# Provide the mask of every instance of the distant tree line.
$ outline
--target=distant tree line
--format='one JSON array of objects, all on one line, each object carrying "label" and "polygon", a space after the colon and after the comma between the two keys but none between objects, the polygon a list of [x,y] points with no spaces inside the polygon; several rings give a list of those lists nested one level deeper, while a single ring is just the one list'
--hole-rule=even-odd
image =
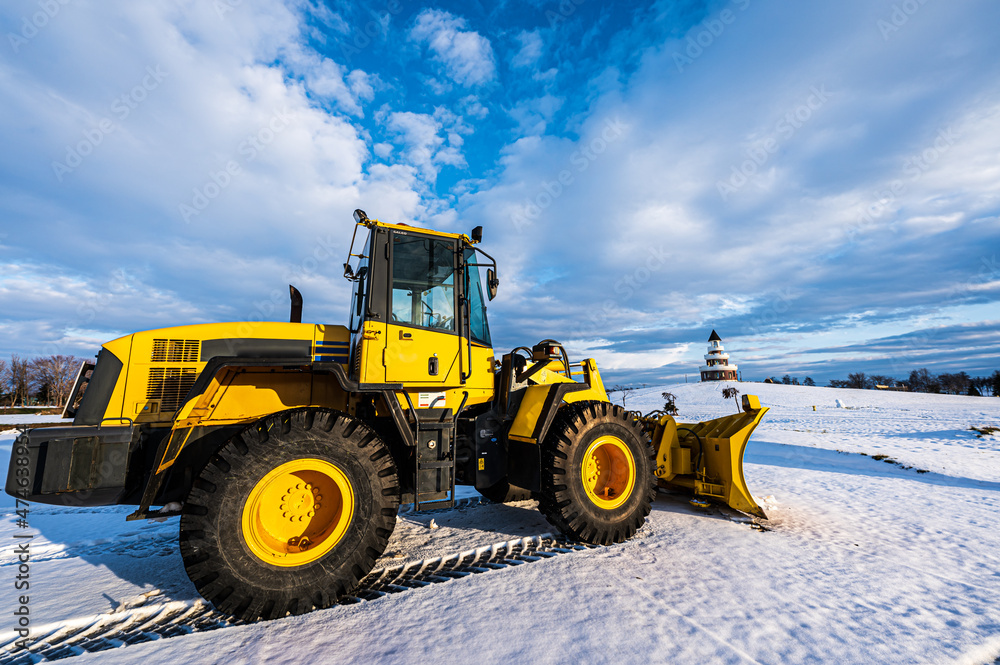
[{"label": "distant tree line", "polygon": [[14,354],[9,361],[0,358],[0,406],[27,406],[39,404],[63,407],[67,399],[82,360],[72,356],[56,355],[31,359]]},{"label": "distant tree line", "polygon": [[877,386],[898,387],[915,392],[979,396],[1000,396],[1000,369],[988,376],[972,377],[967,372],[933,374],[925,368],[911,371],[906,381],[900,381],[892,377],[876,374],[867,375],[862,372],[848,374],[847,380],[831,380],[829,386],[840,388],[873,389]]},{"label": "distant tree line", "polygon": [[765,380],[766,383],[779,383],[787,385],[793,385],[816,386],[815,382],[812,378],[807,376],[800,383],[798,378],[794,378],[787,374],[780,379],[780,380],[774,377],[771,377]]}]

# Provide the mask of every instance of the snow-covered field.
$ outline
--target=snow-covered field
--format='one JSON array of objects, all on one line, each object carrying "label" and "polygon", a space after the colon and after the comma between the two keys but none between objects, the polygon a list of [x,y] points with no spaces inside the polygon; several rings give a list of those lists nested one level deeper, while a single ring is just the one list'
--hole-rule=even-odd
[{"label": "snow-covered field", "polygon": [[60,415],[39,415],[35,414],[15,415],[0,413],[0,428],[16,425],[22,423],[57,423],[71,425],[73,419],[68,419],[64,420]]},{"label": "snow-covered field", "polygon": [[[770,517],[766,532],[714,510],[705,512],[670,494],[658,497],[646,526],[634,539],[619,545],[565,553],[359,603],[270,622],[221,628],[81,655],[78,662],[127,663],[297,663],[301,662],[456,663],[992,663],[1000,654],[1000,435],[978,437],[969,426],[1000,426],[1000,399],[891,393],[755,384],[730,384],[758,396],[771,409],[746,451],[747,482]],[[139,620],[163,609],[197,607],[197,594],[186,578],[176,544],[177,520],[125,523],[129,507],[78,510],[32,505],[27,531],[16,527],[12,498],[3,495],[0,539],[13,544],[15,533],[32,533],[30,611],[35,634],[60,625],[91,626],[115,613]],[[530,501],[506,506],[484,504],[431,514],[402,513],[381,567],[441,557],[552,531]],[[662,405],[661,390],[676,393],[682,420],[693,421],[731,413],[736,405],[720,397],[721,384],[683,384],[636,391],[627,408],[646,411]],[[0,645],[11,638],[18,561],[12,546],[0,549]],[[0,462],[5,470],[14,432],[0,433]]]}]

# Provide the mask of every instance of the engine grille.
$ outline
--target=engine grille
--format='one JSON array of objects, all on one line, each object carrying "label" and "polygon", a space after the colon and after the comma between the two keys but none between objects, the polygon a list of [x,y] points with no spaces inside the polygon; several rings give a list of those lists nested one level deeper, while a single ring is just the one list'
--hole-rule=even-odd
[{"label": "engine grille", "polygon": [[151,362],[200,362],[200,340],[154,339],[151,357]]},{"label": "engine grille", "polygon": [[184,398],[193,386],[198,374],[197,368],[189,367],[182,368],[150,368],[147,392],[147,400],[160,400],[160,413],[176,411]]}]

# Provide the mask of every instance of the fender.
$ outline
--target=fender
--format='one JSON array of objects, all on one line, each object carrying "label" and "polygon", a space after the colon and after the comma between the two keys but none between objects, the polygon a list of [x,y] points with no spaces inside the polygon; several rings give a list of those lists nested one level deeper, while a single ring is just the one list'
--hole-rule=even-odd
[{"label": "fender", "polygon": [[[300,377],[304,371],[314,374],[332,375],[345,394],[380,393],[389,405],[396,425],[405,441],[412,432],[404,418],[394,391],[402,388],[402,384],[364,384],[349,378],[342,364],[336,362],[314,361],[302,361],[286,358],[271,358],[223,357],[217,356],[208,361],[178,410],[170,431],[160,442],[155,455],[156,468],[146,481],[138,509],[127,517],[128,521],[149,517],[149,509],[163,485],[167,472],[178,458],[199,427],[210,421],[211,412],[217,404],[216,400],[239,374],[249,371],[293,372]],[[247,424],[267,415],[262,413],[245,418],[219,421],[219,425]]]}]

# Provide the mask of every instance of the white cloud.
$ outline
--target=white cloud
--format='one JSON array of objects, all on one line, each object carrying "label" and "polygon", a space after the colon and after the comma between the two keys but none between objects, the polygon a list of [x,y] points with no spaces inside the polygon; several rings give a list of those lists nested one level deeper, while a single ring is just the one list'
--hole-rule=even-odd
[{"label": "white cloud", "polygon": [[463,168],[468,165],[461,151],[464,140],[460,134],[472,131],[460,118],[443,107],[439,107],[433,114],[406,112],[394,112],[388,115],[385,122],[387,128],[394,136],[395,142],[401,146],[403,154],[407,162],[417,168],[423,178],[432,183],[437,177],[441,164]]},{"label": "white cloud", "polygon": [[[372,165],[368,134],[356,121],[378,84],[375,76],[361,70],[350,71],[304,46],[306,18],[296,4],[245,2],[220,17],[211,3],[153,4],[121,1],[90,9],[71,2],[14,57],[0,59],[0,105],[6,112],[0,131],[0,215],[4,220],[0,243],[0,265],[15,266],[14,257],[34,257],[33,265],[0,284],[0,327],[11,332],[0,347],[27,350],[36,342],[26,321],[52,320],[46,340],[70,339],[81,329],[100,330],[105,334],[205,320],[238,320],[257,315],[257,305],[278,293],[270,317],[285,318],[288,281],[304,289],[307,317],[334,322],[343,320],[348,287],[335,270],[346,250],[353,209],[377,199],[380,213],[403,219],[424,217],[427,209],[416,190],[425,188],[412,168]],[[106,283],[116,269],[139,276],[133,295],[116,294]],[[78,303],[111,296],[111,304],[88,324],[76,310]],[[17,18],[36,4],[17,3],[0,10]],[[52,165],[72,163],[60,182]],[[198,210],[185,223],[180,206]],[[149,70],[161,72],[161,80],[150,79]]]},{"label": "white cloud", "polygon": [[555,114],[564,105],[565,99],[547,94],[540,97],[521,100],[509,111],[509,115],[518,123],[520,133],[525,134],[544,134]]},{"label": "white cloud", "polygon": [[496,73],[493,50],[489,40],[477,32],[469,30],[466,20],[441,10],[425,9],[417,17],[414,25],[410,32],[411,40],[426,47],[433,53],[434,60],[443,65],[448,76],[459,85],[470,87],[482,85],[494,79]]},{"label": "white cloud", "polygon": [[477,97],[472,94],[461,99],[459,102],[460,107],[464,115],[475,120],[483,120],[489,113],[489,109],[483,105]]},{"label": "white cloud", "polygon": [[[917,286],[931,278],[947,291],[976,274],[985,248],[996,244],[1000,188],[996,158],[1000,143],[996,85],[972,71],[983,66],[995,73],[995,45],[985,29],[969,37],[968,60],[939,57],[925,46],[945,38],[960,19],[931,4],[906,37],[887,48],[867,16],[873,9],[855,1],[845,15],[824,23],[803,6],[792,13],[762,6],[749,10],[680,74],[673,62],[673,51],[684,53],[686,36],[638,52],[639,67],[621,85],[603,86],[584,111],[574,102],[576,139],[549,137],[553,105],[539,107],[539,98],[522,99],[508,112],[529,135],[505,147],[496,184],[462,196],[461,217],[484,224],[496,256],[503,258],[501,295],[493,305],[505,323],[494,326],[498,337],[550,336],[581,339],[601,334],[654,359],[662,344],[643,340],[648,333],[661,339],[724,321],[735,333],[837,326],[858,315],[858,334],[885,335],[912,309],[950,317],[954,299],[927,293]],[[949,125],[962,137],[914,180],[905,171],[908,159],[932,147]],[[779,143],[727,201],[716,185],[756,154],[769,138]],[[859,212],[900,178],[906,185],[873,224],[857,229]],[[660,247],[669,255],[662,268],[642,270],[650,250]],[[612,141],[601,139],[606,121],[618,119],[628,129]],[[828,98],[804,104],[825,84]],[[986,290],[967,289],[961,298],[986,297]],[[558,238],[556,245],[525,242],[536,237]],[[801,334],[790,345],[800,350],[811,342]],[[778,58],[776,49],[801,54],[794,60]],[[549,313],[543,326],[536,321],[538,310]],[[852,56],[845,62],[843,44],[852,44]],[[688,359],[697,367],[697,348]]]},{"label": "white cloud", "polygon": [[533,32],[522,31],[516,38],[520,44],[520,50],[511,58],[511,66],[514,68],[523,68],[536,65],[537,61],[541,57],[543,48],[543,41],[538,30],[531,31]]}]

